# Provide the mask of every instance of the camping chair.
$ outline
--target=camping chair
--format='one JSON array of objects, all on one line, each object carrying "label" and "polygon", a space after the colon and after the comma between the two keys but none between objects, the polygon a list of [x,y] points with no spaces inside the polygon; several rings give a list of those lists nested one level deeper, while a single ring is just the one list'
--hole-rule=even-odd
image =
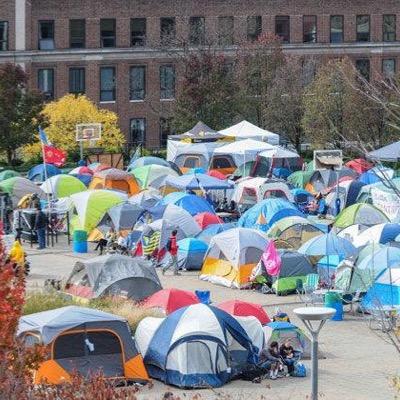
[{"label": "camping chair", "polygon": [[361,297],[361,291],[359,290],[357,290],[353,296],[351,293],[350,297],[351,296],[349,299],[348,294],[344,294],[342,298],[343,304],[345,305],[349,305],[350,307],[350,312],[354,317],[357,309],[353,306],[359,303],[360,303]]},{"label": "camping chair", "polygon": [[312,289],[315,290],[318,288],[319,284],[319,275],[317,274],[308,274],[306,277],[306,282],[304,286]]},{"label": "camping chair", "polygon": [[314,301],[315,299],[313,293],[314,289],[306,286],[304,286],[300,289],[301,288],[296,289],[300,302],[304,303],[306,306],[307,307],[309,305],[314,305]]}]

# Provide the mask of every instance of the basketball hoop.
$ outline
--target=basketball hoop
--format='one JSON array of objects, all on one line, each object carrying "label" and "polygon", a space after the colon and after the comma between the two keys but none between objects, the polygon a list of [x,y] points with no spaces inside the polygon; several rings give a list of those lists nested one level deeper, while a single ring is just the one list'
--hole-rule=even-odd
[{"label": "basketball hoop", "polygon": [[100,140],[101,138],[102,127],[101,123],[90,123],[86,124],[76,124],[76,141],[80,143],[80,147],[81,159],[83,159],[83,143],[88,142],[89,147],[95,147],[96,141]]}]

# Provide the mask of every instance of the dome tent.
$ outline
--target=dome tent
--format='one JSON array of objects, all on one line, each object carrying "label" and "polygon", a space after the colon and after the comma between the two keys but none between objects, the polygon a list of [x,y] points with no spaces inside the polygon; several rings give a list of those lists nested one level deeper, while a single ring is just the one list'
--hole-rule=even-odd
[{"label": "dome tent", "polygon": [[193,216],[203,212],[209,212],[214,214],[215,213],[211,205],[204,199],[198,196],[191,194],[180,192],[175,192],[167,195],[161,200],[161,204],[173,204],[182,208],[189,212]]},{"label": "dome tent", "polygon": [[197,304],[181,308],[171,314],[166,318],[145,318],[139,324],[135,334],[135,340],[142,355],[151,377],[158,379],[167,384],[188,388],[213,387],[219,387],[238,375],[250,364],[256,364],[259,349],[255,347],[243,326],[245,322],[240,323],[232,316],[218,308],[201,304]]},{"label": "dome tent", "polygon": [[207,252],[208,245],[204,242],[198,239],[192,238],[186,238],[178,241],[178,265],[183,268],[187,270],[201,270],[205,253]]},{"label": "dome tent", "polygon": [[13,170],[4,170],[0,172],[0,181],[1,181],[14,177],[22,176],[21,175],[19,172]]},{"label": "dome tent", "polygon": [[131,196],[140,192],[139,186],[135,178],[130,174],[124,171],[114,168],[109,168],[101,171],[95,172],[92,180],[89,186],[89,189],[109,189],[124,192]]},{"label": "dome tent", "polygon": [[75,193],[78,193],[87,190],[86,186],[77,178],[73,176],[69,175],[62,174],[53,176],[44,181],[40,187],[47,194],[51,194],[54,198],[58,198],[67,197]]},{"label": "dome tent", "polygon": [[26,195],[36,193],[41,200],[46,199],[46,195],[41,188],[31,181],[25,178],[21,177],[13,177],[0,182],[0,190],[6,193],[8,193],[11,198],[14,208],[18,206],[19,201]]},{"label": "dome tent", "polygon": [[356,203],[346,208],[338,214],[335,220],[334,225],[336,228],[343,229],[351,225],[360,224],[366,226],[371,226],[383,223],[389,222],[389,220],[385,214],[381,210],[374,206],[370,204],[364,203]]},{"label": "dome tent", "polygon": [[51,164],[38,164],[29,170],[27,176],[28,179],[35,182],[41,182],[45,181],[46,177],[49,178],[56,175],[62,174],[62,171],[58,168]]},{"label": "dome tent", "polygon": [[241,316],[245,317],[248,316],[252,316],[258,319],[263,326],[271,321],[269,317],[261,305],[249,302],[238,300],[228,300],[217,305],[218,308],[225,311],[234,316]]}]

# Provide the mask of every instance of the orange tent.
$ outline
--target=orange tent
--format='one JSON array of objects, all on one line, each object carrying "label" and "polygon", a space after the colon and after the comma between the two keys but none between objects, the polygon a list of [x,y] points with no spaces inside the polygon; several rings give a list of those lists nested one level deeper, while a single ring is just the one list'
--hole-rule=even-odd
[{"label": "orange tent", "polygon": [[112,168],[101,171],[95,173],[91,182],[88,189],[110,189],[125,192],[130,196],[131,196],[140,192],[140,188],[134,176],[124,171],[115,168]]}]

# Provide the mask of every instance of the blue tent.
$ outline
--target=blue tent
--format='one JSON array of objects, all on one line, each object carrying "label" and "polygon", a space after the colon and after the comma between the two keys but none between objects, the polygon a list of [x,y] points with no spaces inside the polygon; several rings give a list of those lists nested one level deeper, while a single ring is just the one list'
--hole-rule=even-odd
[{"label": "blue tent", "polygon": [[88,187],[93,177],[92,175],[80,174],[74,176],[77,178]]},{"label": "blue tent", "polygon": [[278,221],[284,218],[296,216],[301,217],[306,219],[308,217],[307,216],[297,209],[289,208],[284,208],[275,213],[271,218],[269,222],[270,227]]},{"label": "blue tent", "polygon": [[204,199],[198,196],[191,194],[180,192],[174,192],[167,195],[161,200],[161,204],[174,204],[181,207],[187,211],[193,216],[199,213],[205,212],[209,212],[215,214],[213,207]]},{"label": "blue tent", "polygon": [[190,174],[186,174],[179,177],[167,177],[165,181],[165,185],[177,188],[183,190],[199,190],[197,189],[205,190],[228,189],[232,188],[234,185],[230,182],[221,180],[205,174],[199,173],[194,173]]},{"label": "blue tent", "polygon": [[188,388],[211,387],[219,387],[238,375],[250,364],[256,364],[258,360],[258,348],[254,346],[250,337],[243,326],[234,317],[224,311],[217,308],[203,304],[197,304],[186,307],[180,308],[164,319],[144,318],[140,323],[135,333],[135,340],[139,350],[143,357],[149,375],[167,384]]},{"label": "blue tent", "polygon": [[27,176],[29,180],[39,182],[43,182],[46,180],[46,176],[45,171],[47,172],[47,178],[49,178],[56,175],[62,174],[62,171],[58,168],[51,164],[46,164],[46,168],[45,170],[44,164],[39,164],[29,170]]},{"label": "blue tent", "polygon": [[[278,198],[269,198],[258,203],[245,212],[240,218],[238,222],[238,227],[255,228],[266,232],[271,226],[271,221],[275,214],[282,210],[293,210],[298,211],[295,205],[286,200]],[[285,212],[281,214],[281,219],[287,216]]]},{"label": "blue tent", "polygon": [[307,203],[312,200],[314,199],[314,197],[311,193],[304,189],[299,188],[295,188],[291,190],[292,195],[293,193],[294,201],[297,203]]},{"label": "blue tent", "polygon": [[202,266],[204,256],[208,248],[208,244],[199,239],[195,238],[186,238],[178,241],[178,260],[179,266],[187,270],[200,270]]},{"label": "blue tent", "polygon": [[275,167],[277,168],[273,168],[272,172],[273,176],[274,176],[278,178],[287,179],[287,177],[291,175],[291,173],[293,172],[288,169],[283,167]]},{"label": "blue tent", "polygon": [[226,223],[222,224],[211,224],[207,226],[204,230],[197,235],[197,239],[199,239],[204,242],[209,244],[212,238],[213,237],[219,233],[227,230],[235,228],[237,225],[236,223]]}]

